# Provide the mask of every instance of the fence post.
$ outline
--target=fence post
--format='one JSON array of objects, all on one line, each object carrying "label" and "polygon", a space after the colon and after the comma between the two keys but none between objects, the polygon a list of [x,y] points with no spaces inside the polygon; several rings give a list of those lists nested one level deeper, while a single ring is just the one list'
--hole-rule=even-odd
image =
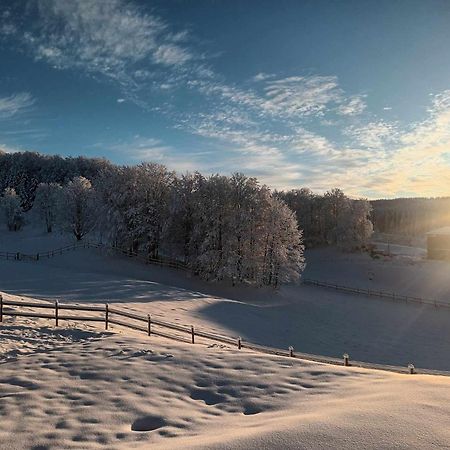
[{"label": "fence post", "polygon": [[105,304],[105,330],[108,330],[109,322],[109,305],[107,304]]},{"label": "fence post", "polygon": [[57,327],[59,323],[58,312],[58,300],[55,300],[55,324],[56,324],[55,326]]},{"label": "fence post", "polygon": [[195,342],[195,334],[194,327],[195,326],[191,325],[191,343],[194,344]]},{"label": "fence post", "polygon": [[344,353],[343,356],[344,362],[344,366],[349,366],[349,355],[346,353]]},{"label": "fence post", "polygon": [[4,295],[0,294],[0,322],[3,322],[3,296]]},{"label": "fence post", "polygon": [[238,337],[237,344],[238,342],[238,349],[240,350],[242,346],[241,339],[241,337]]},{"label": "fence post", "polygon": [[289,356],[292,357],[294,356],[293,352],[294,350],[293,346],[289,346]]},{"label": "fence post", "polygon": [[148,336],[151,336],[151,318],[150,314],[147,315],[148,323]]}]

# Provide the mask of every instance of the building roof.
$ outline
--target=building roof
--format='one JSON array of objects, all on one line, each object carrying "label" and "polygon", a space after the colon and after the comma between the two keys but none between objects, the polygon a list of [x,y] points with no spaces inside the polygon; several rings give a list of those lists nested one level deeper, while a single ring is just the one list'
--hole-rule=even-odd
[{"label": "building roof", "polygon": [[426,233],[426,235],[450,235],[450,226],[441,228],[438,229],[432,230]]}]

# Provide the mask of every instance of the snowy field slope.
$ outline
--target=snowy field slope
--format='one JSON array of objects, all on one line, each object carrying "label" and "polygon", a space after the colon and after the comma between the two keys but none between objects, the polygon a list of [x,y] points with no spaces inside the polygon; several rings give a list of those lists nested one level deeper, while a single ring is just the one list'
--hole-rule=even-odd
[{"label": "snowy field slope", "polygon": [[335,282],[353,287],[394,292],[400,294],[450,302],[450,262],[446,261],[429,260],[425,259],[425,252],[419,248],[398,249],[399,245],[390,247],[397,247],[397,255],[391,258],[375,259],[366,254],[343,253],[331,248],[313,249],[306,252],[307,266],[304,273],[305,277],[324,281]]},{"label": "snowy field slope", "polygon": [[48,328],[45,320],[8,318],[1,327],[0,392],[0,447],[11,450],[78,449],[184,448],[189,449],[257,449],[272,448],[295,449],[351,448],[404,449],[413,447],[422,449],[443,448],[450,442],[450,378],[426,375],[402,375],[372,370],[338,367],[280,357],[270,356],[218,346],[191,345],[130,333],[104,332],[92,326],[70,324],[58,330]]},{"label": "snowy field slope", "polygon": [[[116,303],[177,323],[195,326],[262,344],[284,348],[293,345],[297,351],[339,357],[347,351],[354,360],[405,366],[412,361],[417,367],[445,370],[450,370],[448,355],[450,351],[450,309],[438,309],[346,294],[309,286],[286,286],[279,290],[236,288],[205,283],[184,273],[141,264],[125,258],[119,258],[93,250],[80,250],[40,262],[0,261],[0,290],[14,294],[41,298],[100,303]],[[328,274],[333,271],[341,277],[352,272],[355,281],[364,275],[363,263],[368,257],[363,255],[336,254],[335,261],[319,257],[322,251],[318,250],[315,255],[309,255],[309,270]],[[21,245],[22,252],[37,248],[46,249],[57,247],[61,238],[27,232],[12,234],[7,233],[2,237],[5,250],[14,250]],[[403,276],[410,280],[422,276],[421,269],[429,267],[425,265],[403,265]],[[384,277],[388,286],[391,263],[376,261],[380,277]],[[442,291],[450,283],[442,277],[441,282]],[[448,269],[447,263],[441,263],[440,270]]]}]

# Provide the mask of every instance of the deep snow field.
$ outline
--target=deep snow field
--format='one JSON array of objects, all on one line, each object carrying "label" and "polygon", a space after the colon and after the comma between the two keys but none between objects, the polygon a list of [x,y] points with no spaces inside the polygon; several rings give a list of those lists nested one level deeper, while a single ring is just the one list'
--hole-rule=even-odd
[{"label": "deep snow field", "polygon": [[447,447],[450,441],[450,377],[430,375],[405,375],[366,369],[340,367],[231,349],[218,345],[190,345],[113,329],[107,333],[91,326],[67,323],[60,329],[49,328],[45,320],[9,319],[1,326],[0,391],[0,449],[128,449],[132,448],[235,449],[320,449],[327,448],[426,449]]},{"label": "deep snow field", "polygon": [[[0,449],[120,448],[256,448],[441,448],[450,444],[450,376],[406,375],[354,368],[346,368],[265,355],[214,344],[184,344],[113,327],[105,333],[100,326],[65,323],[57,330],[46,320],[7,318],[0,328]],[[135,261],[94,250],[79,250],[40,262],[0,261],[0,289],[7,298],[17,296],[94,303],[114,303],[172,321],[283,348],[293,345],[297,351],[341,357],[347,351],[353,359],[406,366],[411,361],[418,367],[450,370],[450,309],[413,305],[341,293],[311,286],[286,286],[277,291],[208,284],[177,271],[139,264]],[[443,300],[449,292],[449,263],[400,258],[389,261],[371,259],[366,255],[342,254],[328,248],[307,252],[307,277],[356,286],[379,283],[383,290],[417,293],[420,285],[424,296],[432,298],[439,292]],[[73,241],[69,238],[27,229],[19,233],[0,233],[0,250],[29,253],[48,250]],[[374,272],[373,280],[368,279],[367,270]]]}]

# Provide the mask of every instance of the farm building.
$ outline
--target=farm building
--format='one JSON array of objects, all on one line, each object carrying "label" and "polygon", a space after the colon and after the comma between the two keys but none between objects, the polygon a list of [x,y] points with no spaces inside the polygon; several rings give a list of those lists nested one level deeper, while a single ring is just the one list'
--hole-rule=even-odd
[{"label": "farm building", "polygon": [[431,231],[426,234],[427,238],[427,251],[428,259],[450,259],[450,227],[445,227]]}]

